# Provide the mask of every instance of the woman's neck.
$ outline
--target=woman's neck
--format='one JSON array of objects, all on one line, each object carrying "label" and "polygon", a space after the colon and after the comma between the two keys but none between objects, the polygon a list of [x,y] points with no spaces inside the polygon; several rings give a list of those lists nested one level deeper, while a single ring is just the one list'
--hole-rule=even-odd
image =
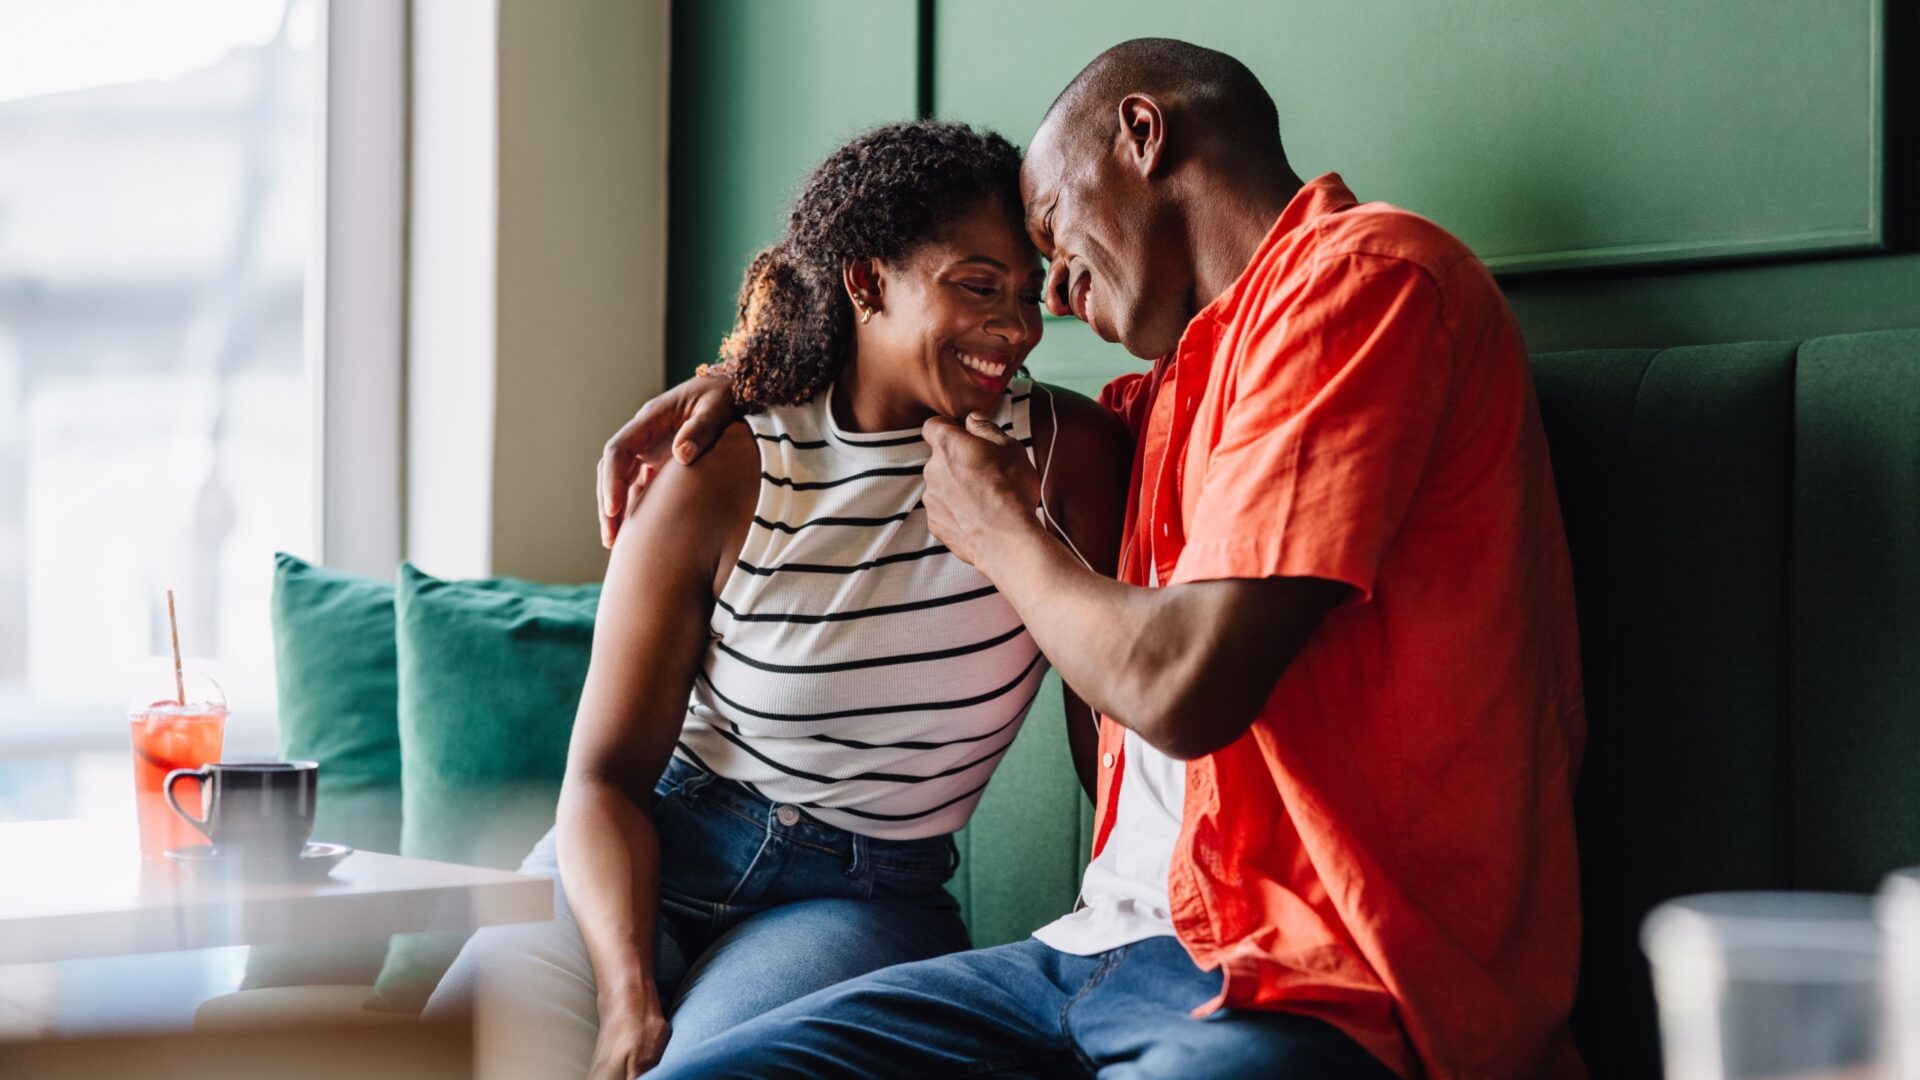
[{"label": "woman's neck", "polygon": [[906,400],[860,377],[860,366],[856,360],[850,360],[835,381],[835,391],[830,400],[834,421],[845,431],[860,433],[873,433],[917,429],[935,414],[933,410],[916,401]]}]

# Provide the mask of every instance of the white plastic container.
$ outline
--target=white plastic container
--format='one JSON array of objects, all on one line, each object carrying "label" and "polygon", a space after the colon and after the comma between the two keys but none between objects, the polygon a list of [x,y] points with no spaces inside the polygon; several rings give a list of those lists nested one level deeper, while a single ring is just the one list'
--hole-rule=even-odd
[{"label": "white plastic container", "polygon": [[1879,893],[1877,910],[1884,936],[1886,960],[1886,1040],[1887,1074],[1893,1080],[1920,1080],[1920,866],[1889,875]]},{"label": "white plastic container", "polygon": [[1860,894],[1750,892],[1695,895],[1659,905],[1642,924],[1642,945],[1652,963],[1667,1080],[1745,1080],[1749,1078],[1877,1076],[1881,1060],[1883,950],[1872,898]]}]

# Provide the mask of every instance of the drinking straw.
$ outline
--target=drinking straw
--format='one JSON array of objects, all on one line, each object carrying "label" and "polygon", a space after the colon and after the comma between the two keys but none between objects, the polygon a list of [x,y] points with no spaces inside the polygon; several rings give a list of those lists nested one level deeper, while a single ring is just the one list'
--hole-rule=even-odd
[{"label": "drinking straw", "polygon": [[186,705],[184,689],[184,681],[173,592],[170,588],[166,593],[176,688],[177,702],[183,709]]}]

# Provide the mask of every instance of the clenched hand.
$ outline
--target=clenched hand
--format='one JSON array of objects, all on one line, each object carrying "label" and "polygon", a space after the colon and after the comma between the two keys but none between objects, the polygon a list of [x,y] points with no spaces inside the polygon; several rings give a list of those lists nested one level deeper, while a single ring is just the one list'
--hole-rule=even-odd
[{"label": "clenched hand", "polygon": [[1023,447],[979,413],[969,414],[965,427],[942,416],[927,421],[922,432],[933,452],[924,472],[926,487],[924,499],[930,532],[962,560],[976,566],[998,536],[1003,537],[1016,529],[1040,527],[1035,512],[1040,503],[1040,479]]}]

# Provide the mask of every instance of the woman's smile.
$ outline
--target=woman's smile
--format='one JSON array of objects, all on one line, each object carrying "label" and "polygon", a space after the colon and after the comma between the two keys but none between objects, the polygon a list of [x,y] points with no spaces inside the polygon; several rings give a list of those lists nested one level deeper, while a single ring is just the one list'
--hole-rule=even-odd
[{"label": "woman's smile", "polygon": [[1008,353],[980,350],[963,350],[950,346],[949,351],[970,380],[981,388],[997,392],[1005,387],[1015,366],[1014,357]]}]

